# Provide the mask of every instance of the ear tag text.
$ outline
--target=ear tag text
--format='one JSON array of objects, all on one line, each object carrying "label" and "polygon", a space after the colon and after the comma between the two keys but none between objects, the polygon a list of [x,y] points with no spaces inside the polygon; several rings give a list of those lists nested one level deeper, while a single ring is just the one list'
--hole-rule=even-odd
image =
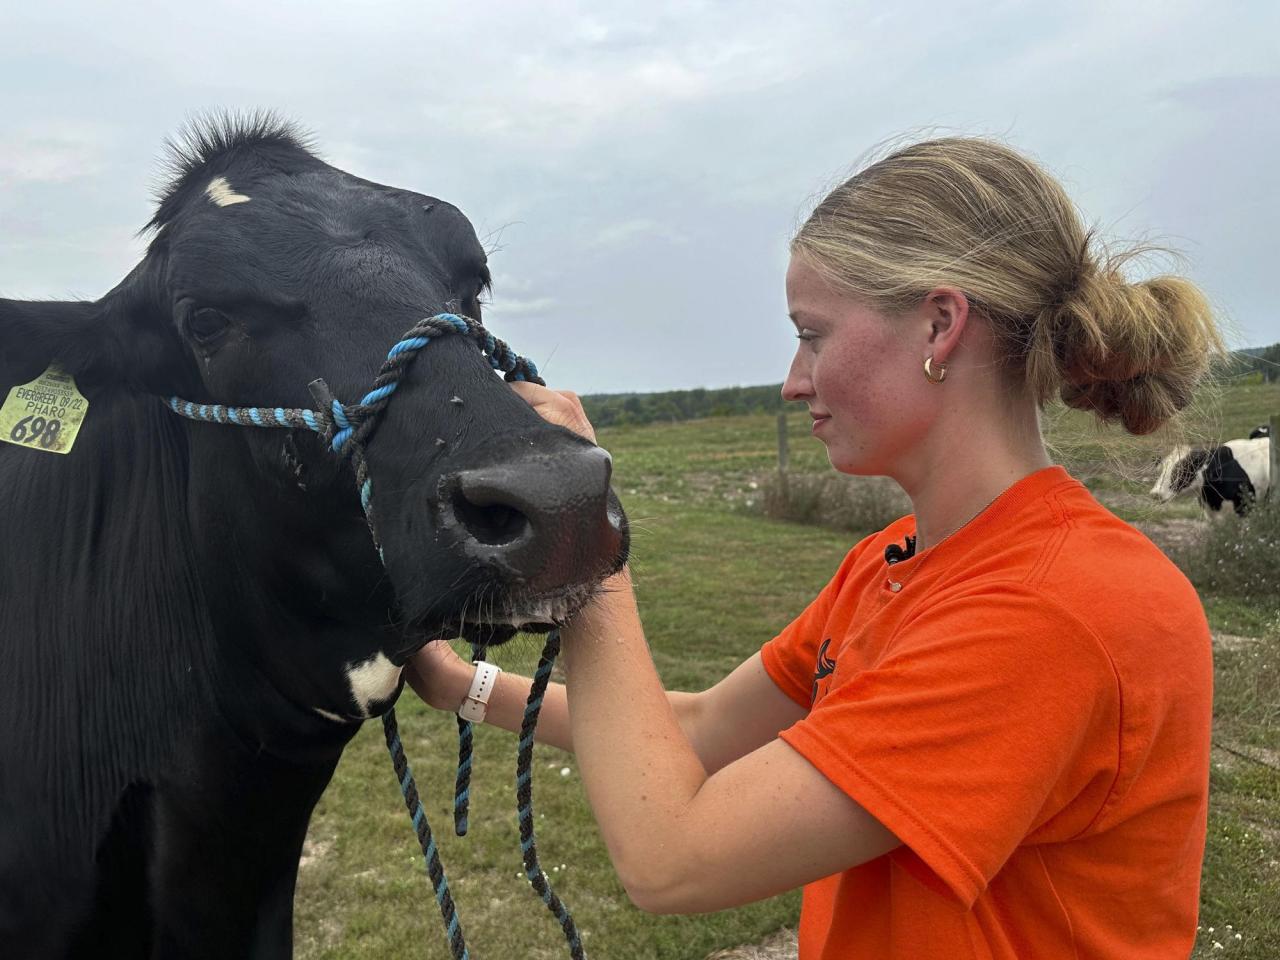
[{"label": "ear tag text", "polygon": [[13,387],[0,410],[0,440],[41,452],[67,454],[71,450],[88,410],[88,401],[78,389],[72,376],[61,370],[56,361],[38,377],[29,383]]}]

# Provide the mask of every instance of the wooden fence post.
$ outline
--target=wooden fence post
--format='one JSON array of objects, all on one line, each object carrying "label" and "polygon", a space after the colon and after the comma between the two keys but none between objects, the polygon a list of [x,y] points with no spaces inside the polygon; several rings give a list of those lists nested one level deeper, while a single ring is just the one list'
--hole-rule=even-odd
[{"label": "wooden fence post", "polygon": [[788,476],[789,456],[787,419],[785,410],[778,414],[777,419],[778,449],[778,463],[780,492],[785,510],[785,504],[789,503]]},{"label": "wooden fence post", "polygon": [[1280,479],[1280,414],[1272,414],[1269,419],[1269,471],[1269,482],[1267,498],[1272,501],[1276,509],[1280,509],[1280,494],[1275,493],[1275,488]]},{"label": "wooden fence post", "polygon": [[788,433],[786,412],[778,413],[777,421],[778,441],[778,457],[779,471],[783,473],[787,471],[789,464]]}]

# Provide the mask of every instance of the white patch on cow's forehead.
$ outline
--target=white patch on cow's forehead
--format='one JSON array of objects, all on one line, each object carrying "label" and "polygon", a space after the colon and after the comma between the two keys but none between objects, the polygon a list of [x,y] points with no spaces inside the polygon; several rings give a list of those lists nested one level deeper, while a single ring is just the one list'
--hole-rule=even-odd
[{"label": "white patch on cow's forehead", "polygon": [[398,685],[402,668],[395,665],[383,654],[379,653],[368,660],[347,665],[347,677],[353,699],[363,717],[370,716],[372,703],[389,700],[394,694]]},{"label": "white patch on cow's forehead", "polygon": [[213,179],[207,186],[205,192],[209,199],[217,205],[223,207],[248,202],[252,199],[245,195],[236,193],[226,178],[221,176]]}]

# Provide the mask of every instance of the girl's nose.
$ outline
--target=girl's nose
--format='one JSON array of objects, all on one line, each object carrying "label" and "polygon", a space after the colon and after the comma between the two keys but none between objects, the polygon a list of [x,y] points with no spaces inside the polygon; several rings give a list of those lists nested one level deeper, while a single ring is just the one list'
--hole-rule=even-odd
[{"label": "girl's nose", "polygon": [[812,383],[808,371],[799,369],[799,365],[794,359],[782,386],[781,395],[785,401],[802,401],[813,395]]}]

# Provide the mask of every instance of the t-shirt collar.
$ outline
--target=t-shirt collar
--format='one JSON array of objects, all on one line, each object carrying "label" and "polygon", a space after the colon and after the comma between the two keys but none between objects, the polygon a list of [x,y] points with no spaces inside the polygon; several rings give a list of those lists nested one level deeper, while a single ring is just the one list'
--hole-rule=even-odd
[{"label": "t-shirt collar", "polygon": [[[964,547],[969,543],[989,538],[994,530],[1028,504],[1043,497],[1048,491],[1063,483],[1073,481],[1070,475],[1061,465],[1052,465],[1035,471],[1012,484],[976,516],[940,542],[906,558],[890,564],[886,562],[889,577],[900,583],[904,582],[922,562],[940,554],[949,554]],[[905,517],[902,528],[907,536],[914,540],[916,533],[915,516]],[[902,544],[904,540],[900,536],[895,542]]]}]

